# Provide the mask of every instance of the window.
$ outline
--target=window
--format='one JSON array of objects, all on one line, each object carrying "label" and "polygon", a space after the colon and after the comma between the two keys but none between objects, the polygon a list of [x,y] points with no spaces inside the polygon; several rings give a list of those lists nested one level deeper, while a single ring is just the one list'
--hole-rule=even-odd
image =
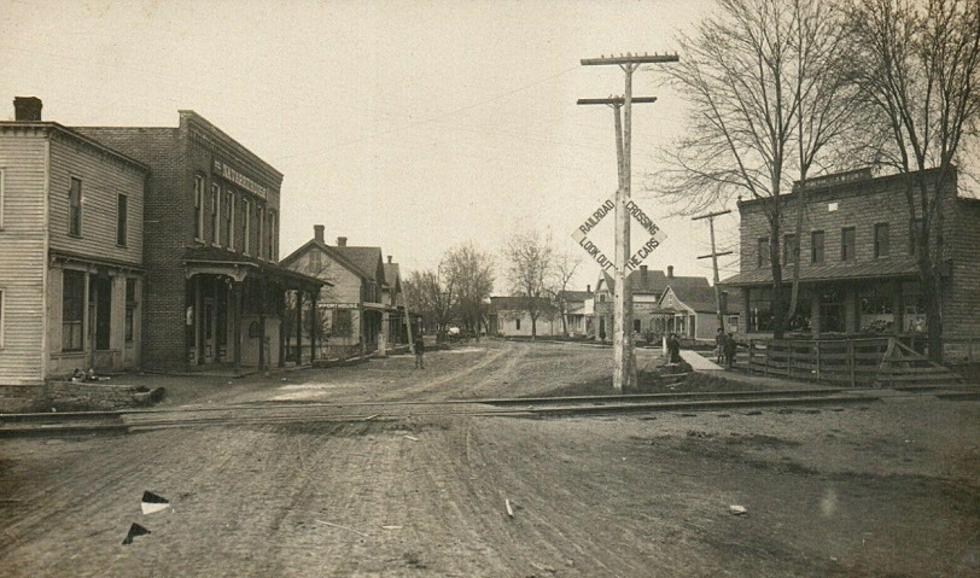
[{"label": "window", "polygon": [[874,254],[875,258],[886,257],[889,253],[889,223],[879,223],[874,225]]},{"label": "window", "polygon": [[922,224],[923,222],[922,218],[914,218],[910,220],[909,241],[909,254],[913,256],[917,254],[917,244],[916,240],[921,233]]},{"label": "window", "polygon": [[772,326],[771,301],[771,289],[767,288],[751,288],[749,291],[749,308],[748,331],[766,331],[771,330]]},{"label": "window", "polygon": [[194,239],[204,242],[204,177],[200,175],[195,175],[194,192]]},{"label": "window", "polygon": [[256,217],[257,231],[256,242],[256,257],[260,258],[264,258],[263,249],[263,244],[265,212],[264,208],[256,204]]},{"label": "window", "polygon": [[125,342],[128,344],[133,343],[135,332],[136,286],[137,288],[137,279],[126,278],[125,321]]},{"label": "window", "polygon": [[277,239],[276,222],[277,220],[276,211],[269,209],[269,221],[268,230],[269,234],[268,251],[268,256],[270,260],[275,261],[277,254]]},{"label": "window", "polygon": [[73,236],[81,236],[82,202],[82,183],[80,179],[73,177],[70,179],[69,200],[69,234]]},{"label": "window", "polygon": [[641,320],[639,319],[634,319],[633,322],[633,331],[637,333],[641,332]]},{"label": "window", "polygon": [[338,337],[350,337],[352,334],[352,314],[350,309],[334,309],[333,312],[332,331],[332,335]]},{"label": "window", "polygon": [[5,169],[0,168],[0,230],[2,230],[4,225],[4,210],[5,188]]},{"label": "window", "polygon": [[816,264],[824,262],[824,231],[813,231],[811,234],[811,263]]},{"label": "window", "polygon": [[127,246],[128,209],[128,196],[123,194],[117,194],[117,245],[122,246]]},{"label": "window", "polygon": [[4,316],[5,304],[5,295],[4,290],[0,287],[0,350],[4,349],[4,324],[5,320]]},{"label": "window", "polygon": [[855,256],[855,227],[846,227],[841,230],[841,260],[844,261],[854,260]]},{"label": "window", "polygon": [[210,207],[210,225],[211,241],[213,245],[220,245],[220,188],[217,184],[211,186]]},{"label": "window", "polygon": [[226,191],[225,196],[224,214],[225,222],[225,234],[224,245],[230,250],[234,250],[234,231],[235,221],[234,217],[235,207],[235,201],[233,191]]},{"label": "window", "polygon": [[515,318],[515,329],[519,331],[521,328],[521,319],[517,318],[516,320]]},{"label": "window", "polygon": [[249,200],[243,197],[242,202],[242,252],[247,255],[250,254],[251,246],[250,240],[251,228],[251,206]]},{"label": "window", "polygon": [[768,266],[770,260],[770,253],[769,238],[759,238],[757,244],[757,251],[758,267]]},{"label": "window", "polygon": [[795,234],[788,234],[784,236],[783,249],[783,264],[795,263],[795,259],[798,252],[798,244]]},{"label": "window", "polygon": [[843,291],[836,287],[828,287],[819,293],[820,331],[828,333],[845,331],[845,321]]},{"label": "window", "polygon": [[62,317],[62,351],[81,351],[83,347],[83,320],[85,281],[85,274],[79,271],[65,270],[63,274]]}]

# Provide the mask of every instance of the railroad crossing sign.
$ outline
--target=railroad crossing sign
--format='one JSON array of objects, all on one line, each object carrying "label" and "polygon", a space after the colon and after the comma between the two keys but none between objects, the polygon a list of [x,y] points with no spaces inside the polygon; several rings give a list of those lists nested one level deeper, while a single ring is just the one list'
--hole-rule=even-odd
[{"label": "railroad crossing sign", "polygon": [[[615,205],[613,200],[607,199],[572,233],[572,237],[596,262],[604,273],[615,267],[615,260],[609,258],[596,243],[589,239],[588,234],[609,214],[613,212]],[[647,215],[636,203],[631,200],[626,203],[626,211],[643,229],[650,236],[625,263],[626,270],[631,271],[637,269],[648,256],[666,239],[666,235]]]}]

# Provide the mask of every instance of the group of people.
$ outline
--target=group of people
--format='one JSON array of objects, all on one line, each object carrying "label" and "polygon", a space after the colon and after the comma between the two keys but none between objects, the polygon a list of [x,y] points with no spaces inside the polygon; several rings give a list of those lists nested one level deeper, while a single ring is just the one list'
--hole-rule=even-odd
[{"label": "group of people", "polygon": [[734,361],[737,349],[737,343],[732,332],[726,334],[722,328],[718,328],[716,338],[716,362],[720,365],[724,364],[726,368],[730,369],[734,366]]}]

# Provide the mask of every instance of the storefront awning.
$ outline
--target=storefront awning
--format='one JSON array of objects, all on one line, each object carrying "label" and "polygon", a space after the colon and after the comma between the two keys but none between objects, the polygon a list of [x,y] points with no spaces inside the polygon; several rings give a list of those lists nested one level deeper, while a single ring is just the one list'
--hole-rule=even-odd
[{"label": "storefront awning", "polygon": [[[897,278],[915,276],[918,270],[914,257],[910,256],[884,258],[869,262],[843,262],[815,265],[804,265],[800,272],[800,280],[804,282],[819,282],[884,278]],[[771,270],[767,265],[757,269],[743,272],[720,282],[724,286],[752,286],[771,285],[772,281]],[[794,265],[790,264],[783,269],[783,282],[788,283],[792,281]]]},{"label": "storefront awning", "polygon": [[241,282],[248,276],[257,276],[279,281],[287,288],[311,291],[318,291],[323,285],[334,286],[330,282],[283,267],[275,263],[265,261],[213,247],[195,247],[186,250],[184,256],[185,274],[187,278],[197,274],[207,274],[224,275]]}]

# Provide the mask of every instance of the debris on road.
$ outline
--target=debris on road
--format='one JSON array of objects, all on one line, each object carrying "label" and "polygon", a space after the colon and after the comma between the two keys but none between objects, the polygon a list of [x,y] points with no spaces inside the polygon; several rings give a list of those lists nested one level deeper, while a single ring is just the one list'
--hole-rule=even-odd
[{"label": "debris on road", "polygon": [[362,421],[366,421],[364,422],[370,421],[380,416],[380,414],[373,414],[363,419]]},{"label": "debris on road", "polygon": [[368,535],[355,529],[345,526],[338,524],[333,523],[318,519],[317,522],[321,524],[346,530],[352,532],[366,538],[370,537]]},{"label": "debris on road", "polygon": [[419,441],[419,438],[409,435],[405,434],[407,435],[403,435],[403,437],[412,441]]},{"label": "debris on road", "polygon": [[397,525],[383,525],[382,528],[388,530],[398,530],[403,528],[403,526]]},{"label": "debris on road", "polygon": [[150,534],[150,530],[136,523],[133,523],[130,528],[125,538],[121,544],[126,545],[132,544],[134,539],[137,537]]},{"label": "debris on road", "polygon": [[738,505],[729,505],[729,512],[734,515],[743,515],[747,514],[747,510],[744,506]]},{"label": "debris on road", "polygon": [[514,518],[514,512],[512,506],[512,505],[509,499],[505,499],[505,505],[507,513],[510,518]]},{"label": "debris on road", "polygon": [[152,492],[145,491],[141,501],[141,508],[143,515],[147,515],[159,512],[167,509],[171,506],[169,500]]}]

